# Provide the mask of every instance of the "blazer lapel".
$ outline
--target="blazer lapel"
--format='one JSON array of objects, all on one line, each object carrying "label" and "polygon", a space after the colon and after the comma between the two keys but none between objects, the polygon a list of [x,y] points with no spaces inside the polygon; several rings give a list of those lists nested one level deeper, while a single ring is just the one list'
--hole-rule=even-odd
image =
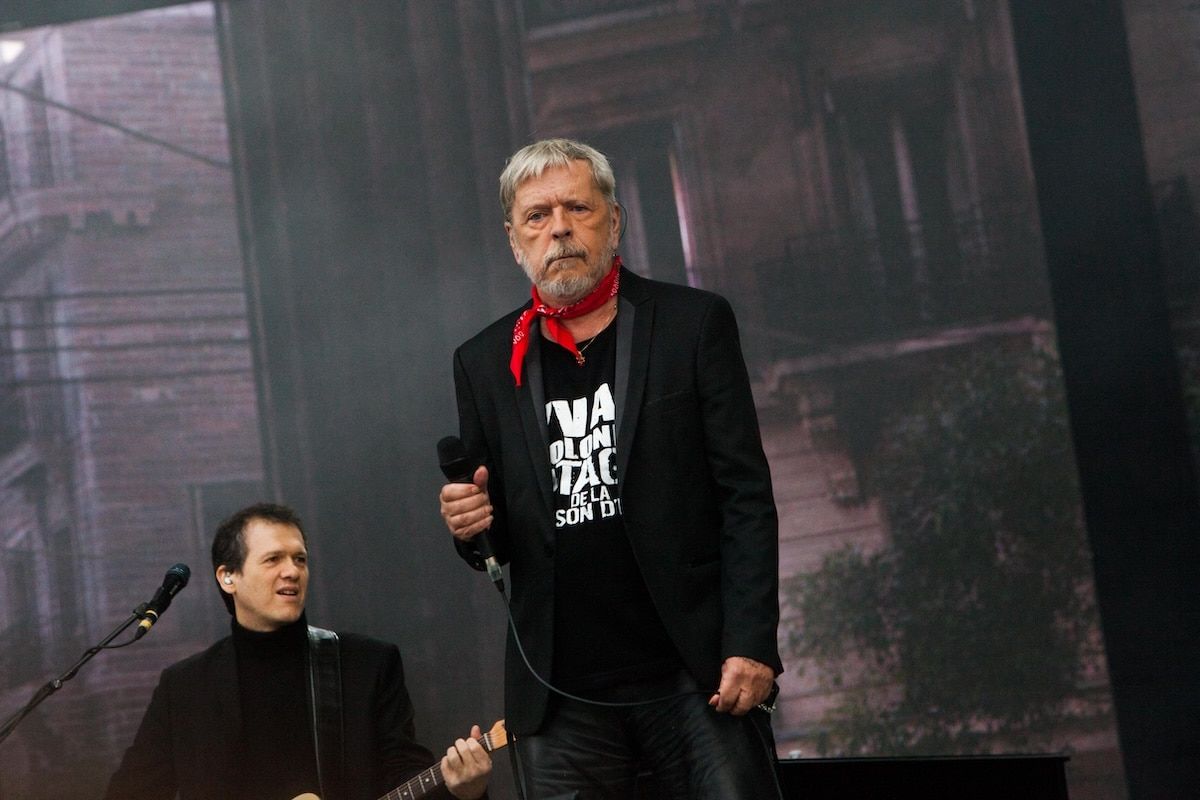
[{"label": "blazer lapel", "polygon": [[654,305],[639,277],[625,269],[621,276],[621,294],[617,319],[616,388],[617,430],[617,473],[619,481],[623,481],[645,389],[654,312]]},{"label": "blazer lapel", "polygon": [[549,442],[548,426],[545,414],[545,389],[540,356],[541,338],[539,327],[535,322],[530,335],[530,345],[525,358],[524,367],[525,379],[520,387],[514,387],[516,401],[530,458],[548,515],[552,518],[554,509],[553,484],[548,452]]}]

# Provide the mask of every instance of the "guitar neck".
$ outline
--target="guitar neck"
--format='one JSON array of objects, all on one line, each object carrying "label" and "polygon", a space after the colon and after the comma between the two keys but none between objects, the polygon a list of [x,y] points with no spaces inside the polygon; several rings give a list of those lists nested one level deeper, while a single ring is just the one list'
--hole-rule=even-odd
[{"label": "guitar neck", "polygon": [[[439,761],[401,785],[379,798],[379,800],[418,800],[427,796],[445,783]],[[490,753],[508,745],[507,734],[501,720],[491,729],[476,740]]]},{"label": "guitar neck", "polygon": [[378,800],[415,800],[426,797],[430,792],[445,784],[445,779],[441,772],[440,762],[423,771],[402,785],[390,791]]}]

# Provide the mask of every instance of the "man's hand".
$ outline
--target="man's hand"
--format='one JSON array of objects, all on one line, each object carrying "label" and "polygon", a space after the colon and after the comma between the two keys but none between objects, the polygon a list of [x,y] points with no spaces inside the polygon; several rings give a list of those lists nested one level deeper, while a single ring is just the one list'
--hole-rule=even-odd
[{"label": "man's hand", "polygon": [[450,483],[443,485],[439,495],[441,514],[452,534],[458,539],[464,542],[470,541],[476,535],[490,528],[493,522],[492,507],[487,489],[488,474],[487,467],[479,466],[473,476],[473,483]]},{"label": "man's hand", "polygon": [[492,766],[491,757],[478,740],[482,735],[481,729],[476,725],[471,728],[469,738],[456,740],[455,744],[447,750],[447,754],[441,761],[440,766],[447,788],[452,795],[460,800],[476,800],[484,795]]},{"label": "man's hand", "polygon": [[715,707],[718,712],[729,712],[736,716],[744,715],[767,698],[770,693],[775,675],[774,670],[767,665],[749,658],[737,656],[731,656],[722,663],[720,686],[717,693],[710,698],[709,705]]}]

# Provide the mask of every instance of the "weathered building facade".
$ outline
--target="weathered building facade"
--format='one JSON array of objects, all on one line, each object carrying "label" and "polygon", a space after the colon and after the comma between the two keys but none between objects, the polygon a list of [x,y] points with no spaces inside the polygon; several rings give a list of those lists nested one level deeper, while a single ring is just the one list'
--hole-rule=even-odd
[{"label": "weathered building facade", "polygon": [[[205,587],[203,542],[215,513],[254,490],[266,470],[320,532],[341,534],[314,582],[339,590],[335,613],[402,642],[417,708],[476,712],[498,697],[501,621],[490,587],[460,569],[433,514],[432,431],[450,427],[448,353],[458,341],[519,302],[527,289],[506,248],[494,192],[503,157],[529,138],[568,134],[595,143],[612,157],[628,222],[622,257],[638,273],[722,292],[737,307],[781,514],[781,572],[785,585],[847,547],[869,555],[889,545],[894,531],[872,476],[886,424],[944,361],[996,348],[1033,353],[1054,347],[1007,7],[1003,0],[946,0],[926,3],[757,0],[528,0],[329,4],[242,1],[218,6],[245,230],[250,291],[244,289],[229,171],[9,92],[0,96],[8,170],[0,173],[0,314],[0,403],[18,411],[0,421],[0,500],[4,520],[0,636],[60,648],[26,661],[0,697],[10,707],[136,604],[168,563],[189,560],[198,586],[178,600],[214,634],[221,617]],[[23,53],[0,72],[12,84],[175,143],[218,163],[227,159],[220,75],[211,15],[183,11],[30,33]],[[80,745],[72,732],[103,721],[94,772],[104,774],[133,730],[157,668],[196,648],[191,634],[164,625],[134,650],[103,655],[0,756],[0,775],[43,774],[45,754]],[[1045,741],[1076,750],[1073,797],[1113,797],[1117,746],[1098,647],[1079,674],[1078,696]],[[789,655],[776,727],[781,754],[821,751],[830,714],[858,684],[833,685],[817,663]],[[782,643],[804,634],[805,620],[785,593]],[[476,594],[450,611],[442,589],[460,575]],[[74,585],[98,600],[85,610],[64,603]],[[1003,752],[1019,746],[998,734],[979,747]],[[253,367],[268,392],[257,411]],[[877,692],[885,701],[903,690],[890,681]],[[54,634],[56,614],[73,636]],[[17,791],[0,776],[0,798]]]},{"label": "weathered building facade", "polygon": [[45,680],[61,673],[151,595],[167,566],[184,561],[193,569],[192,587],[150,635],[131,649],[102,653],[23,723],[0,754],[0,797],[33,798],[97,792],[131,736],[161,667],[197,649],[225,624],[209,587],[207,546],[214,518],[258,493],[262,472],[244,288],[226,144],[223,101],[211,6],[24,32],[8,40],[24,45],[0,73],[0,303],[0,684],[0,708],[17,710]]}]

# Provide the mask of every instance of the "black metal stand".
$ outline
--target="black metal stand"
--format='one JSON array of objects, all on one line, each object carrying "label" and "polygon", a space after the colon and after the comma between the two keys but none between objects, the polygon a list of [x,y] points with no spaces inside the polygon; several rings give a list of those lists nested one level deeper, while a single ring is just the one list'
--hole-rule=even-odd
[{"label": "black metal stand", "polygon": [[29,702],[15,713],[0,726],[0,743],[6,740],[16,728],[18,724],[42,702],[61,688],[65,682],[74,677],[82,666],[107,646],[114,639],[133,623],[145,617],[147,610],[146,604],[142,604],[135,609],[130,616],[98,644],[86,650],[76,663],[60,676],[50,681],[37,690]]}]

